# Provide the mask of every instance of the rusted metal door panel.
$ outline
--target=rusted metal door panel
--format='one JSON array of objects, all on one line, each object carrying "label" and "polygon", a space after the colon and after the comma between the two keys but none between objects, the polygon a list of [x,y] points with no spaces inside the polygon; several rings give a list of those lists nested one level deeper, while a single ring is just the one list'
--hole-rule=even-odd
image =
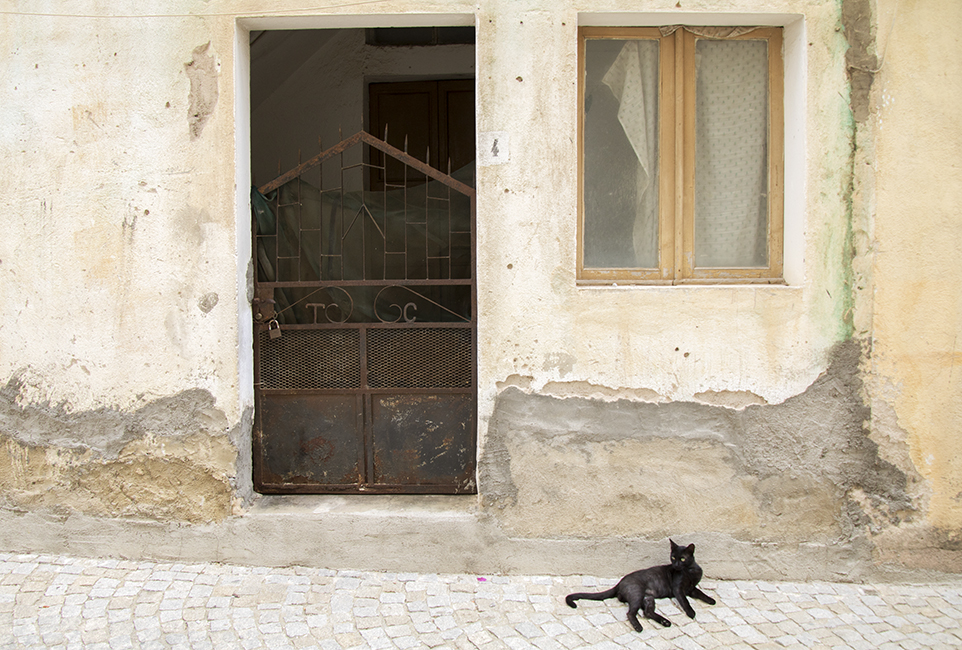
[{"label": "rusted metal door panel", "polygon": [[469,432],[474,426],[474,406],[472,396],[463,394],[429,395],[408,394],[404,395],[374,395],[372,400],[373,464],[375,483],[390,485],[455,486],[456,492],[474,492],[474,450]]},{"label": "rusted metal door panel", "polygon": [[[475,493],[477,363],[476,288],[474,276],[474,189],[362,131],[265,186],[252,196],[254,211],[253,234],[256,266],[253,309],[255,318],[254,363],[255,376],[254,487],[266,493],[358,492]],[[344,164],[346,150],[366,145],[401,163],[414,184],[387,185],[376,193],[345,180],[347,174],[359,169],[367,180],[370,165]],[[340,186],[325,189],[323,163],[339,158]],[[305,175],[316,167],[317,179],[312,186]]]},{"label": "rusted metal door panel", "polygon": [[359,413],[359,399],[355,394],[336,395],[287,393],[262,395],[259,401],[260,430],[267,434],[259,436],[260,470],[259,482],[264,486],[274,486],[275,490],[287,485],[291,488],[320,484],[350,488],[358,484],[358,477],[363,475],[363,444],[358,431]]}]

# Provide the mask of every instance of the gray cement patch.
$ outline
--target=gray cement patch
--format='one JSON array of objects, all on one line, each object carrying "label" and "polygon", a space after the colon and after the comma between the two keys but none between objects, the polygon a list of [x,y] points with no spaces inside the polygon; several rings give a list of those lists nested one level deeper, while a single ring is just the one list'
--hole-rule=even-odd
[{"label": "gray cement patch", "polygon": [[873,52],[875,45],[875,32],[872,14],[872,3],[868,0],[842,0],[842,20],[845,36],[849,43],[846,58],[850,82],[850,106],[856,122],[864,122],[870,115],[870,94],[875,75],[880,69],[878,58]]},{"label": "gray cement patch", "polygon": [[114,459],[128,442],[147,436],[164,437],[192,434],[219,436],[228,434],[228,422],[225,413],[216,407],[213,395],[202,389],[190,389],[174,395],[157,399],[129,412],[107,407],[84,411],[74,412],[62,405],[46,403],[25,403],[21,396],[24,386],[25,372],[17,372],[0,390],[0,433],[27,446],[88,450],[108,459]]},{"label": "gray cement patch", "polygon": [[[497,516],[514,535],[612,535],[647,536],[707,532],[775,543],[796,543],[807,540],[823,543],[849,543],[868,534],[867,523],[880,517],[893,526],[914,516],[906,474],[879,456],[879,449],[865,428],[870,412],[861,399],[860,345],[851,340],[834,349],[829,368],[803,393],[780,404],[749,406],[741,410],[691,403],[614,402],[533,395],[511,386],[499,395],[479,462],[479,483],[484,507]],[[864,507],[873,508],[872,517],[865,517]]]}]

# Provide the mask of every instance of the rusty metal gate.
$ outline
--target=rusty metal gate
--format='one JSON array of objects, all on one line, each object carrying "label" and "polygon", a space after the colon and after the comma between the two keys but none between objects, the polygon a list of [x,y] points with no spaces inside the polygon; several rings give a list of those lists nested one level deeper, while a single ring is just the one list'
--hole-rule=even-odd
[{"label": "rusty metal gate", "polygon": [[476,385],[475,195],[469,170],[444,173],[365,132],[360,132],[252,192],[255,267],[254,346],[256,415],[253,442],[254,489],[263,493],[475,493]]}]

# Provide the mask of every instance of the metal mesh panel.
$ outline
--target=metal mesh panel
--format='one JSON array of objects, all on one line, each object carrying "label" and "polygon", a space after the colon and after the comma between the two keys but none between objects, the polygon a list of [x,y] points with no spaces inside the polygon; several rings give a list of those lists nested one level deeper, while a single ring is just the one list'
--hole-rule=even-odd
[{"label": "metal mesh panel", "polygon": [[351,329],[343,330],[285,330],[280,338],[271,339],[266,331],[260,333],[260,371],[261,389],[313,389],[360,388],[360,372],[359,331]]},{"label": "metal mesh panel", "polygon": [[368,385],[373,388],[469,388],[472,382],[471,330],[466,328],[405,328],[401,329],[373,329],[368,331]]}]

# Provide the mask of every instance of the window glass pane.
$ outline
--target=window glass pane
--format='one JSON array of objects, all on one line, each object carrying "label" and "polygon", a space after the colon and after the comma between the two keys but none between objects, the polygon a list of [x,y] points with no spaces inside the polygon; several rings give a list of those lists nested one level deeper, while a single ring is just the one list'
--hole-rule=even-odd
[{"label": "window glass pane", "polygon": [[659,43],[655,40],[630,40],[590,39],[585,42],[585,72],[583,141],[584,153],[584,187],[583,238],[584,266],[588,268],[653,268],[658,266],[658,66]]},{"label": "window glass pane", "polygon": [[696,267],[766,267],[768,262],[768,65],[767,42],[755,40],[698,40],[696,46],[696,147],[695,184],[695,243],[694,258]]}]

